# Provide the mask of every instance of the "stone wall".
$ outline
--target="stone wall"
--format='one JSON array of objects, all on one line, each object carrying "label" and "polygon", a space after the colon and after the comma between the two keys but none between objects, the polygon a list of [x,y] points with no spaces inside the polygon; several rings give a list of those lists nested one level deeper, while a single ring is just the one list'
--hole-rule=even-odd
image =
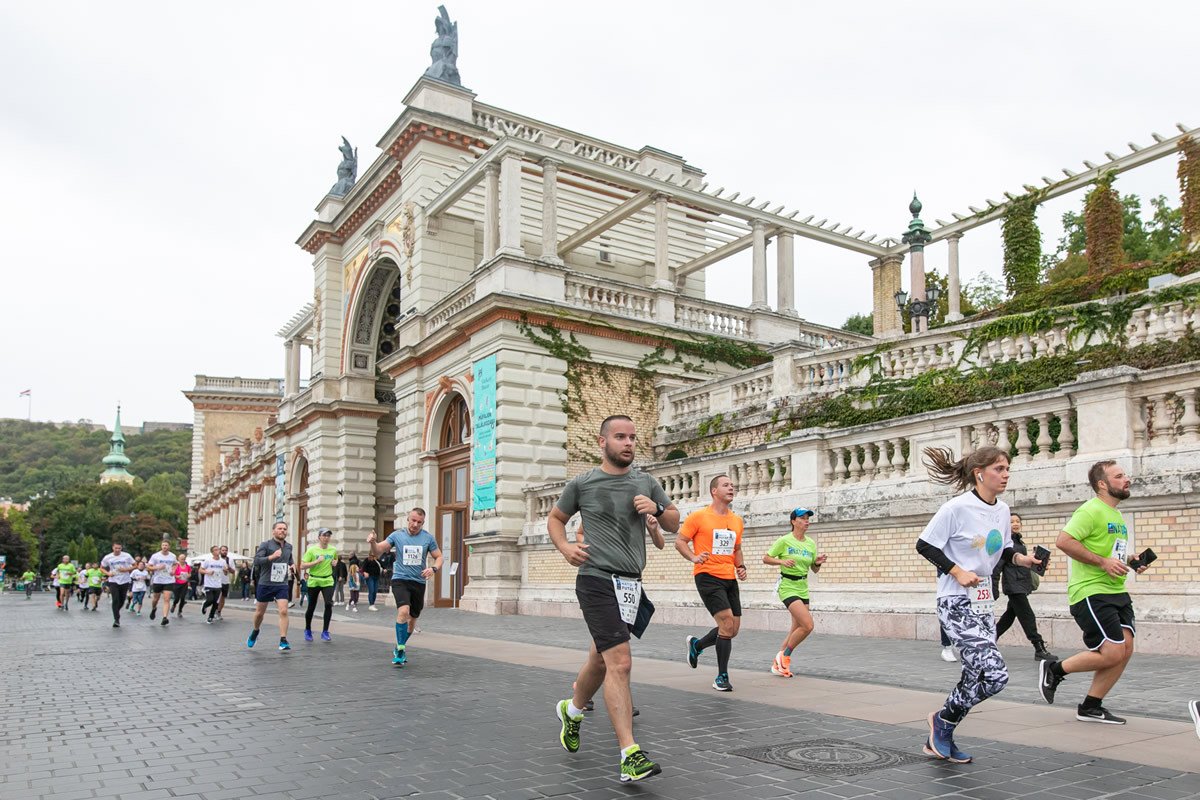
[{"label": "stone wall", "polygon": [[[599,465],[599,450],[596,442],[601,422],[610,415],[625,414],[633,419],[640,439],[636,452],[640,461],[654,458],[652,444],[658,418],[658,403],[653,391],[648,394],[638,390],[635,369],[608,365],[589,365],[582,372],[578,390],[572,388],[567,427],[568,477],[573,477]],[[574,401],[577,395],[583,403]]]}]

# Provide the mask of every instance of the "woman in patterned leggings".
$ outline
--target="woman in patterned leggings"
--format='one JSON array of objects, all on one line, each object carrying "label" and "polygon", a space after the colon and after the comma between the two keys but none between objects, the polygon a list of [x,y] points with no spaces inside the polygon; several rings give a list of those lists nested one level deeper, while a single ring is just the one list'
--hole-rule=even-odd
[{"label": "woman in patterned leggings", "polygon": [[1029,567],[1041,562],[1013,551],[1009,507],[997,497],[1007,488],[1010,461],[1008,453],[988,445],[955,461],[949,449],[929,448],[924,451],[926,465],[933,481],[955,486],[962,494],[943,504],[917,540],[916,550],[938,568],[937,604],[939,621],[961,656],[962,672],[959,683],[949,694],[942,709],[929,715],[930,734],[924,747],[926,754],[955,763],[969,763],[973,757],[957,748],[952,737],[957,726],[972,707],[1003,690],[1008,680],[1007,668],[997,646],[991,576],[998,563]]}]

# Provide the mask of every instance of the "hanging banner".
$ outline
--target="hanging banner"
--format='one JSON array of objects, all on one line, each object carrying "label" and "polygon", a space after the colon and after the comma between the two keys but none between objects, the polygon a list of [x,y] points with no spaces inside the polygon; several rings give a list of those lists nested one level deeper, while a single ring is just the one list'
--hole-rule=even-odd
[{"label": "hanging banner", "polygon": [[473,377],[474,405],[472,423],[473,436],[472,453],[472,511],[494,510],[496,506],[495,484],[496,460],[495,456],[496,380],[496,356],[493,355],[473,364]]},{"label": "hanging banner", "polygon": [[286,501],[285,466],[285,454],[278,454],[276,461],[275,486],[275,521],[285,521]]}]

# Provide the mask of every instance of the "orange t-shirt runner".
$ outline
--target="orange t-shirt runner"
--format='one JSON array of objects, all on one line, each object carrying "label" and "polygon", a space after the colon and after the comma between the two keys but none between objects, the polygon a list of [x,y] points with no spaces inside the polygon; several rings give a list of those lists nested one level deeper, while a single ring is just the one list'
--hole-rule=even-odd
[{"label": "orange t-shirt runner", "polygon": [[711,555],[703,564],[693,564],[693,575],[707,573],[719,579],[730,580],[736,579],[734,551],[740,546],[743,532],[743,519],[731,511],[723,515],[716,514],[711,505],[688,515],[680,528],[680,536],[692,543],[693,552],[698,555],[706,552]]}]

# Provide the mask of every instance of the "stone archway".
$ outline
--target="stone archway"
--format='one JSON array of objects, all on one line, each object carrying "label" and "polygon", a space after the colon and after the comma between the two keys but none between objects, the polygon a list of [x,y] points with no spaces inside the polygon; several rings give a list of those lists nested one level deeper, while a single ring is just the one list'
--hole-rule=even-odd
[{"label": "stone archway", "polygon": [[392,258],[379,258],[366,266],[364,275],[354,291],[347,320],[342,358],[342,368],[344,374],[374,379],[377,360],[390,354],[397,347],[396,325],[404,313],[400,269]]}]

